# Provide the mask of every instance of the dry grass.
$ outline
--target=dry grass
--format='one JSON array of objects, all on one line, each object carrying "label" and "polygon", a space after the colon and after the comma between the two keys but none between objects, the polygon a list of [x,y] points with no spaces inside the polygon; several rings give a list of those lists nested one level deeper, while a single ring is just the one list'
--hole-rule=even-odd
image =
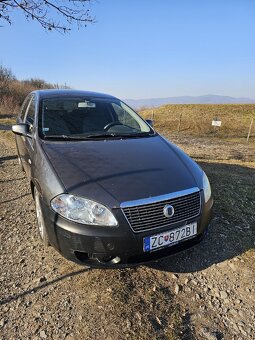
[{"label": "dry grass", "polygon": [[15,120],[16,122],[15,118],[2,118],[0,114],[0,124],[8,125],[12,125],[15,124]]},{"label": "dry grass", "polygon": [[13,133],[11,132],[13,131],[6,131],[2,130],[2,132],[0,129],[0,139],[7,145],[11,145],[9,146],[15,147],[15,138]]},{"label": "dry grass", "polygon": [[57,84],[52,84],[38,78],[32,78],[25,80],[18,80],[13,74],[11,70],[4,67],[0,65],[0,115],[5,115],[16,114],[18,113],[23,102],[25,98],[28,94],[34,90],[40,89],[57,88],[65,88],[67,87]]},{"label": "dry grass", "polygon": [[17,80],[13,80],[15,81],[10,81],[7,88],[5,89],[5,93],[1,94],[0,99],[0,115],[3,114],[17,114],[23,101],[28,94],[36,88],[31,85],[32,84],[26,84]]},{"label": "dry grass", "polygon": [[[219,105],[188,104],[182,105],[172,105],[165,105],[155,109],[148,109],[140,112],[145,119],[154,119],[155,128],[160,132],[175,134],[178,133],[178,128],[181,115],[181,125],[180,134],[184,135],[201,136],[215,136],[222,138],[238,138],[246,139],[252,116],[255,118],[255,104],[245,104],[235,105],[231,104]],[[212,126],[212,120],[216,118],[222,121],[222,126],[216,130]],[[252,129],[251,139],[255,140],[255,122]]]}]

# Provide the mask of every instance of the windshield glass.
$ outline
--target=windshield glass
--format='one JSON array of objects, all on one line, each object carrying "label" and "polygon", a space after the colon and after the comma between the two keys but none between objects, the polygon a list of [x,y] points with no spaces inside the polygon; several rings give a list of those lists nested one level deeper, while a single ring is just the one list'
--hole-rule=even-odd
[{"label": "windshield glass", "polygon": [[58,137],[74,139],[85,138],[116,137],[120,136],[122,137],[143,136],[155,134],[154,132],[146,122],[134,111],[118,99],[93,98],[53,97],[55,98],[42,99],[39,122],[39,133],[42,138],[56,138]]}]

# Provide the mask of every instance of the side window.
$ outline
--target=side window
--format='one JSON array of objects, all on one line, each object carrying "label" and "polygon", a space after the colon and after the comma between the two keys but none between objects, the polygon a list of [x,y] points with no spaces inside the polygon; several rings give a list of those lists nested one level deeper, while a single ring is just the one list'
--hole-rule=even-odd
[{"label": "side window", "polygon": [[33,96],[30,102],[26,115],[25,119],[25,123],[32,125],[34,124],[35,114],[35,97]]},{"label": "side window", "polygon": [[22,122],[24,121],[24,119],[27,109],[29,103],[31,99],[31,95],[28,95],[25,99],[22,105],[21,109],[20,114],[19,116]]}]

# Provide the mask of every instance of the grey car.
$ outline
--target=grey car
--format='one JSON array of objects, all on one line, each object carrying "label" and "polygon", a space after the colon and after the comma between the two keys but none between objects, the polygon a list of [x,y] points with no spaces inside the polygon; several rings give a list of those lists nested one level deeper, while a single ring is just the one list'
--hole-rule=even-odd
[{"label": "grey car", "polygon": [[53,246],[65,257],[70,260],[95,267],[114,267],[127,266],[161,258],[187,248],[201,241],[205,234],[212,215],[213,200],[209,181],[202,169],[186,154],[155,131],[152,126],[152,122],[143,120],[136,112],[120,100],[112,96],[98,93],[72,90],[42,90],[32,92],[25,100],[17,120],[17,124],[12,127],[15,136],[19,161],[27,176],[35,202],[38,230],[44,244]]}]

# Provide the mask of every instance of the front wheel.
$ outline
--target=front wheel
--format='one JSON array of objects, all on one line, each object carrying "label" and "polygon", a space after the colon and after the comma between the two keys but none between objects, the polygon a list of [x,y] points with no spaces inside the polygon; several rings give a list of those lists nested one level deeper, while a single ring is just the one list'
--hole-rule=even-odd
[{"label": "front wheel", "polygon": [[40,198],[38,190],[35,187],[34,191],[35,205],[37,222],[37,226],[39,235],[42,241],[45,246],[49,246],[50,245],[48,235],[45,226],[44,220],[41,207]]}]

